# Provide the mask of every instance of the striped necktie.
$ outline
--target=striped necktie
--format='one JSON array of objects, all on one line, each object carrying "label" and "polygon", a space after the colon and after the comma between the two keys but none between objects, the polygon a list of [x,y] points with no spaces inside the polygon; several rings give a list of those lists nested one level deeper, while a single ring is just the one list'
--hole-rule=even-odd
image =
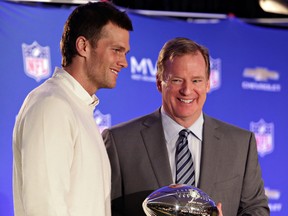
[{"label": "striped necktie", "polygon": [[176,143],[176,183],[179,184],[186,184],[194,186],[195,184],[195,172],[193,162],[192,155],[188,147],[188,141],[187,137],[191,131],[187,129],[184,129],[179,132],[179,137]]}]

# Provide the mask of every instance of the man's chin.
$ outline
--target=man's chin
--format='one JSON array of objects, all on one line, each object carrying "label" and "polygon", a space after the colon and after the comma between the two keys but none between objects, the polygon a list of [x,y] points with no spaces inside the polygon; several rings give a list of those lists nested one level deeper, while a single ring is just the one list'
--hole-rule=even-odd
[{"label": "man's chin", "polygon": [[104,87],[102,88],[111,89],[112,89],[116,87],[116,83],[112,83],[108,84]]}]

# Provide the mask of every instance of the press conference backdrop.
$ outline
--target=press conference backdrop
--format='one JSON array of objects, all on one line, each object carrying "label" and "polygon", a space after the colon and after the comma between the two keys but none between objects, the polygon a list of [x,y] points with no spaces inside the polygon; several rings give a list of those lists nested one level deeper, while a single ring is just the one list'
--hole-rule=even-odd
[{"label": "press conference backdrop", "polygon": [[[204,111],[210,115],[254,132],[256,136],[259,159],[262,169],[266,192],[269,198],[269,205],[271,209],[271,215],[288,216],[288,156],[288,89],[288,31],[284,30],[253,26],[242,22],[236,18],[207,23],[189,23],[179,20],[159,19],[129,13],[134,25],[135,30],[131,33],[131,50],[127,57],[129,64],[128,68],[120,72],[116,88],[112,90],[101,90],[96,94],[100,99],[100,103],[95,112],[95,120],[101,130],[105,128],[155,110],[161,105],[161,96],[155,86],[156,61],[158,53],[165,41],[177,36],[188,37],[209,48],[211,56],[211,84],[212,88],[208,96]],[[52,75],[55,67],[61,65],[61,56],[59,48],[59,43],[64,23],[73,8],[66,8],[36,7],[6,2],[0,2],[0,97],[1,101],[0,115],[0,216],[13,216],[12,177],[12,134],[15,118],[26,95],[34,88],[41,84]]]}]

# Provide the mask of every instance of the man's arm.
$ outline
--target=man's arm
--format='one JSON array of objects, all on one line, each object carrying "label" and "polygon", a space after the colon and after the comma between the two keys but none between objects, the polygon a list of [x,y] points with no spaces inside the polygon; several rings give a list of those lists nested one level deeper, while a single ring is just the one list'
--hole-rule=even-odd
[{"label": "man's arm", "polygon": [[249,148],[247,156],[246,170],[244,178],[242,191],[239,209],[238,211],[238,215],[244,215],[263,216],[270,215],[270,211],[268,205],[268,199],[265,194],[264,185],[262,178],[261,170],[260,165],[258,159],[257,147],[255,138],[254,134],[251,133]]},{"label": "man's arm", "polygon": [[24,208],[27,215],[36,215],[47,216],[45,215],[64,216],[69,215],[69,210],[67,204],[67,200],[70,187],[70,170],[73,158],[73,144],[71,126],[71,122],[69,118],[69,108],[64,105],[62,101],[46,99],[30,109],[22,120],[19,130],[21,131],[20,147],[22,164],[22,190],[20,195],[23,201]]}]

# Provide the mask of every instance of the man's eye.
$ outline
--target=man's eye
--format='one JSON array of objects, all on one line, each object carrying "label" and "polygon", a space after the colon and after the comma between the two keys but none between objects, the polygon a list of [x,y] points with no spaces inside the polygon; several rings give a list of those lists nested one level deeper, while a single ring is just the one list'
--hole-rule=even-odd
[{"label": "man's eye", "polygon": [[113,51],[115,54],[120,55],[127,56],[125,55],[129,52],[125,52],[125,50],[120,48],[114,48]]},{"label": "man's eye", "polygon": [[176,83],[177,84],[182,83],[182,80],[180,79],[172,79],[171,81],[172,83]]},{"label": "man's eye", "polygon": [[199,83],[203,81],[200,79],[196,79],[198,80],[193,80],[194,83]]}]

